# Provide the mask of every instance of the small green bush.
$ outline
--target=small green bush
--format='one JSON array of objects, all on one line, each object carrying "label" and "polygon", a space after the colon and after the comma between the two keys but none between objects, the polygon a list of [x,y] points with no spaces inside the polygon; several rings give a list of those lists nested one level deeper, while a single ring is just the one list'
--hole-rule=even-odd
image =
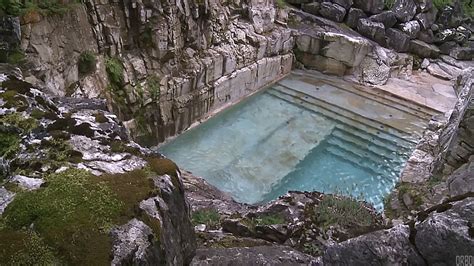
[{"label": "small green bush", "polygon": [[83,51],[79,57],[78,62],[78,67],[79,73],[84,74],[89,74],[95,71],[96,70],[96,66],[97,60],[95,54],[89,51]]},{"label": "small green bush", "polygon": [[121,87],[124,81],[124,77],[123,75],[124,69],[121,60],[118,58],[108,58],[106,61],[106,71],[108,75],[110,81],[113,86],[117,87]]},{"label": "small green bush", "polygon": [[324,228],[331,225],[350,226],[356,224],[364,226],[369,226],[373,224],[373,218],[370,212],[359,202],[353,198],[345,197],[341,197],[329,195],[325,195],[319,204],[314,207],[314,213],[313,218],[317,224]]},{"label": "small green bush", "polygon": [[204,224],[208,227],[212,229],[218,229],[220,225],[220,214],[214,209],[203,209],[193,212],[192,217],[192,223],[195,225]]},{"label": "small green bush", "polygon": [[160,97],[160,81],[159,77],[155,75],[152,75],[147,78],[147,87],[150,94],[150,97],[155,101],[157,101]]},{"label": "small green bush", "polygon": [[287,4],[286,3],[284,0],[275,0],[275,4],[277,7],[282,9],[286,7]]},{"label": "small green bush", "polygon": [[394,5],[395,1],[396,0],[384,0],[384,8],[387,10],[391,10]]},{"label": "small green bush", "polygon": [[276,214],[273,214],[269,215],[263,215],[256,218],[255,219],[255,224],[258,225],[266,225],[283,224],[285,223],[285,219],[281,216]]},{"label": "small green bush", "polygon": [[63,3],[63,1],[57,0],[8,0],[0,0],[0,10],[9,15],[18,16],[24,15],[26,13],[31,11],[35,11],[39,12],[44,15],[64,14],[77,4],[82,2],[79,0],[74,0],[67,3]]}]

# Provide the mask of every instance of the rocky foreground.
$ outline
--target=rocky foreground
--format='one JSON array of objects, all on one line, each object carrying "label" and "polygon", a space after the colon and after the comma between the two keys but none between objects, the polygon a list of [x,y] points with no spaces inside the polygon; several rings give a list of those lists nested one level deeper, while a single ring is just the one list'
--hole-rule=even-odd
[{"label": "rocky foreground", "polygon": [[[459,4],[439,9],[430,1],[398,0],[389,8],[381,1],[324,1],[288,0],[293,6],[271,1],[102,1],[88,0],[82,5],[73,5],[62,15],[49,15],[31,10],[19,17],[1,15],[0,59],[10,64],[0,64],[0,265],[34,264],[195,265],[283,265],[454,264],[457,256],[474,256],[474,235],[473,80],[472,20],[465,17]],[[350,79],[363,84],[380,85],[393,80],[410,80],[414,71],[422,71],[456,84],[458,102],[453,111],[432,119],[401,177],[401,182],[386,200],[385,213],[379,214],[368,204],[350,198],[313,192],[292,192],[262,207],[239,204],[198,177],[184,171],[158,153],[134,143],[154,144],[179,133],[208,114],[230,104],[287,74],[294,67],[315,69],[327,74],[350,75]]]}]

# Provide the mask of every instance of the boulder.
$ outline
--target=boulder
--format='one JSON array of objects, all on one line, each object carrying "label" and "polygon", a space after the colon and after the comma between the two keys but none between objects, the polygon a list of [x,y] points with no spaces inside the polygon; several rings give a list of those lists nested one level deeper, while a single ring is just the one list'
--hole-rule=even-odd
[{"label": "boulder", "polygon": [[360,19],[358,23],[357,29],[360,34],[372,40],[373,40],[382,45],[385,45],[386,42],[385,37],[385,29],[384,24],[383,24],[379,22],[375,22],[368,19]]},{"label": "boulder", "polygon": [[472,47],[458,47],[453,49],[452,49],[449,54],[452,57],[458,60],[473,60],[474,56],[474,48]]},{"label": "boulder", "polygon": [[394,12],[390,11],[384,11],[384,12],[374,15],[370,17],[370,20],[375,22],[379,22],[383,23],[386,29],[393,27],[396,24],[397,20],[396,16],[395,16]]},{"label": "boulder", "polygon": [[428,12],[416,14],[415,18],[420,24],[423,29],[430,29],[431,27],[434,23],[436,19],[437,12],[437,8],[433,8],[428,11]]},{"label": "boulder", "polygon": [[449,265],[457,261],[457,256],[472,256],[474,249],[474,239],[472,236],[472,225],[474,214],[474,198],[470,197],[452,204],[447,204],[443,207],[450,209],[442,212],[433,212],[422,222],[416,226],[416,235],[414,240],[419,251],[429,265]]},{"label": "boulder", "polygon": [[319,11],[320,9],[321,3],[317,2],[313,2],[311,3],[303,4],[302,6],[302,10],[308,13],[315,15],[319,15]]},{"label": "boulder", "polygon": [[417,38],[420,40],[430,44],[434,42],[435,38],[435,37],[432,30],[430,29],[426,30],[421,30],[419,33]]},{"label": "boulder", "polygon": [[323,38],[322,43],[326,43],[321,49],[320,54],[324,56],[329,58],[334,59],[344,64],[349,67],[357,67],[370,51],[370,45],[368,41],[362,38],[354,38],[343,34],[335,33],[326,33]]},{"label": "boulder", "polygon": [[359,19],[364,18],[368,17],[367,16],[363,10],[356,8],[350,8],[346,17],[345,24],[349,26],[350,28],[355,29],[357,28],[358,23]]},{"label": "boulder", "polygon": [[432,75],[441,79],[448,80],[452,79],[453,78],[450,74],[445,71],[436,63],[432,63],[427,67],[427,71]]},{"label": "boulder", "polygon": [[306,254],[300,252],[289,247],[272,245],[274,246],[237,247],[235,248],[213,248],[199,249],[196,251],[196,255],[190,265],[192,266],[205,265],[318,265],[319,261],[315,258]]},{"label": "boulder", "polygon": [[350,8],[353,4],[353,0],[332,0],[332,2],[337,4],[345,8],[346,10]]},{"label": "boulder", "polygon": [[439,57],[440,51],[437,47],[431,44],[428,44],[422,41],[418,40],[410,40],[409,52],[417,55],[421,57],[422,58],[435,58]]},{"label": "boulder", "polygon": [[453,6],[449,5],[445,5],[443,9],[441,9],[437,19],[436,22],[442,29],[455,28],[461,25],[462,22],[464,18],[463,17],[461,6],[460,7],[459,1],[455,1],[455,3]]},{"label": "boulder", "polygon": [[443,42],[439,47],[440,51],[443,54],[449,55],[451,52],[451,51],[460,46],[455,42],[453,41]]},{"label": "boulder", "polygon": [[322,259],[325,265],[425,265],[423,258],[417,253],[416,248],[409,240],[410,232],[409,226],[405,225],[399,225],[390,229],[378,231],[354,238],[329,247],[325,252]]},{"label": "boulder", "polygon": [[395,14],[396,18],[401,22],[407,22],[409,21],[415,16],[417,7],[414,0],[396,0],[392,9]]},{"label": "boulder", "polygon": [[464,194],[468,192],[474,192],[474,174],[473,176],[474,170],[474,157],[470,157],[473,158],[472,162],[467,162],[450,175],[447,181],[448,185],[449,193],[451,196],[455,196]]},{"label": "boulder", "polygon": [[410,39],[408,35],[398,29],[390,28],[391,29],[387,29],[386,33],[387,39],[387,46],[391,48],[398,52],[404,52],[408,51],[410,43]]},{"label": "boulder", "polygon": [[7,190],[3,187],[0,187],[0,215],[4,212],[5,208],[12,202],[16,194]]},{"label": "boulder", "polygon": [[293,4],[298,5],[309,3],[312,1],[310,0],[286,0],[285,2],[289,4]]},{"label": "boulder", "polygon": [[445,29],[438,32],[435,37],[435,42],[438,43],[442,43],[455,40],[456,35],[456,31],[453,29]]},{"label": "boulder", "polygon": [[158,257],[160,253],[157,247],[154,247],[150,237],[153,236],[153,232],[151,228],[141,221],[134,218],[126,224],[116,228],[111,231],[111,235],[113,240],[113,259],[110,265],[137,265],[149,263],[151,264],[159,263],[162,258]]},{"label": "boulder", "polygon": [[383,11],[384,5],[384,1],[382,0],[354,0],[354,7],[361,9],[365,12],[371,14],[377,14]]},{"label": "boulder", "polygon": [[375,85],[382,85],[386,83],[390,76],[390,72],[391,68],[381,61],[370,57],[366,57],[363,61],[360,66],[361,72],[361,82],[370,84]]},{"label": "boulder", "polygon": [[421,29],[421,27],[418,21],[410,21],[408,22],[399,24],[398,27],[401,31],[405,32],[411,39],[416,39]]},{"label": "boulder", "polygon": [[416,0],[417,10],[418,13],[425,12],[432,8],[433,7],[433,3],[432,0]]},{"label": "boulder", "polygon": [[320,7],[319,12],[321,16],[334,21],[337,22],[342,22],[344,19],[346,13],[346,9],[340,5],[328,2],[323,2]]},{"label": "boulder", "polygon": [[303,64],[306,68],[314,69],[323,73],[332,75],[343,76],[347,70],[347,66],[341,62],[337,60],[319,55],[310,54],[306,53],[296,53],[296,59]]}]

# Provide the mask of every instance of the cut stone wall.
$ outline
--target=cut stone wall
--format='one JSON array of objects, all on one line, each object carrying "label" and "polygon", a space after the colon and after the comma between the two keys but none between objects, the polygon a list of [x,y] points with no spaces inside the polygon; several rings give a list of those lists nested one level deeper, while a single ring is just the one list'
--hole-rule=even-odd
[{"label": "cut stone wall", "polygon": [[[211,112],[228,104],[233,103],[288,73],[293,61],[292,50],[294,42],[290,30],[275,24],[276,9],[272,0],[229,1],[217,0],[199,1],[195,0],[139,1],[105,1],[87,0],[85,4],[72,10],[66,16],[38,17],[34,19],[22,19],[22,46],[30,59],[29,68],[32,75],[26,79],[47,89],[57,95],[96,97],[106,97],[112,110],[122,119],[134,138],[143,144],[152,145],[164,141],[167,137],[174,136]],[[117,58],[124,69],[123,82],[114,87],[110,86],[106,68],[108,58]],[[83,51],[90,51],[96,54],[97,62],[96,71],[85,75],[78,72],[77,64],[79,56]]]}]

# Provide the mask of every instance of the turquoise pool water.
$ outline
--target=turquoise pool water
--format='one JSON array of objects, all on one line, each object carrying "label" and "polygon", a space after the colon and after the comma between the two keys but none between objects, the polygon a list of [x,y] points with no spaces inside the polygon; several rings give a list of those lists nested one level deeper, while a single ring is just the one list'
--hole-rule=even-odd
[{"label": "turquoise pool water", "polygon": [[[206,179],[209,183],[230,194],[237,201],[252,204],[263,203],[274,199],[291,190],[341,193],[363,198],[374,205],[380,211],[383,207],[383,199],[394,186],[400,173],[414,145],[414,139],[409,138],[409,133],[391,126],[352,114],[360,108],[366,110],[373,104],[375,109],[381,107],[369,99],[360,99],[364,104],[357,103],[357,97],[351,94],[355,107],[345,108],[330,104],[324,106],[309,94],[291,95],[289,88],[275,86],[249,98],[182,134],[170,142],[160,147],[159,151],[176,162],[180,167]],[[397,120],[398,111],[387,108],[388,113]],[[352,110],[350,115],[344,112]],[[420,125],[418,120],[415,125]]]}]

